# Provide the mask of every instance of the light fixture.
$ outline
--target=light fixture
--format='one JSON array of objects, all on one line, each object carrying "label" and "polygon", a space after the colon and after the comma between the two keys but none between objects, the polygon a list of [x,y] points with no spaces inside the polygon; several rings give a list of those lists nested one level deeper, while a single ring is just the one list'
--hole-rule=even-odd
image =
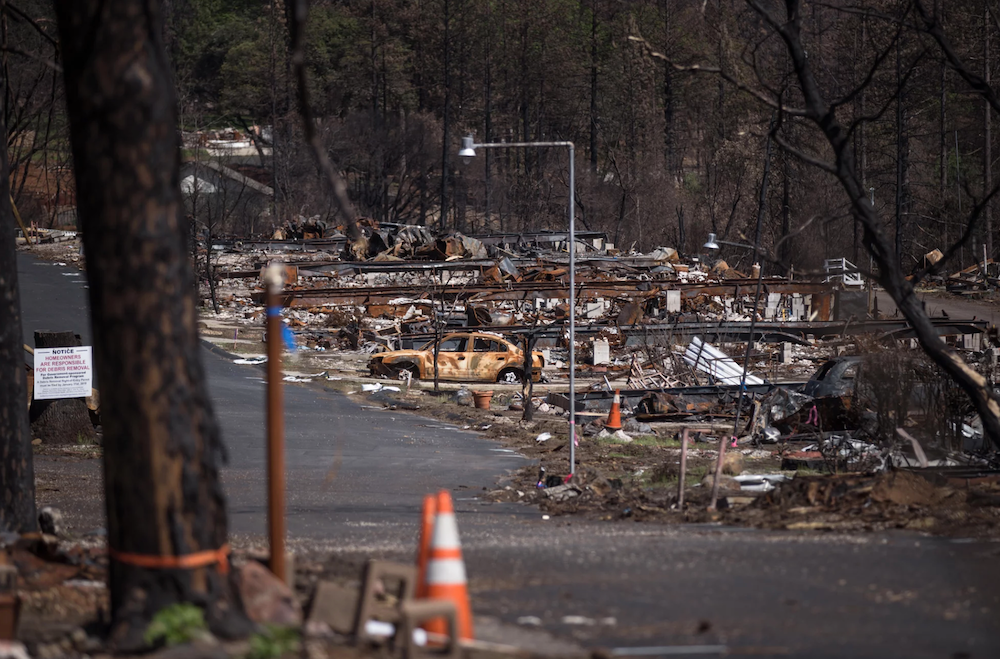
[{"label": "light fixture", "polygon": [[709,250],[716,250],[721,249],[719,245],[716,241],[716,233],[709,233],[709,237],[707,242],[702,247]]},{"label": "light fixture", "polygon": [[466,162],[467,162],[476,156],[476,152],[474,146],[474,139],[471,134],[461,139],[461,148],[457,155]]}]

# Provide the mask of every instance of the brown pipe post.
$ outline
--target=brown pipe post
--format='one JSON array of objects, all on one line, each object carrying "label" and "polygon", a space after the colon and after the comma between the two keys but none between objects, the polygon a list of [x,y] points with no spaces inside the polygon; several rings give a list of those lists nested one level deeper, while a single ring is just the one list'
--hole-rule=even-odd
[{"label": "brown pipe post", "polygon": [[686,469],[688,437],[689,433],[687,428],[683,428],[681,438],[681,446],[680,467],[678,491],[678,509],[683,511],[685,481]]},{"label": "brown pipe post", "polygon": [[723,469],[725,451],[730,438],[728,437],[720,438],[717,464],[713,481],[711,500],[708,510],[712,511],[716,510],[718,497],[719,485]]},{"label": "brown pipe post", "polygon": [[268,358],[267,365],[267,447],[268,497],[268,523],[270,546],[270,569],[282,582],[286,581],[285,546],[285,480],[282,359],[282,321],[280,313],[282,306],[280,295],[283,283],[283,274],[281,265],[268,265],[265,275],[266,297],[266,321]]}]

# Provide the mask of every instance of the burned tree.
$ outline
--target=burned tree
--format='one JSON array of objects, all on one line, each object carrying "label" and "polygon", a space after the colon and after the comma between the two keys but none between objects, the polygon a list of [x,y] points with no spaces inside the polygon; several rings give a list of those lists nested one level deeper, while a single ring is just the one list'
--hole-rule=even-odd
[{"label": "burned tree", "polygon": [[[9,168],[6,149],[0,151],[0,373],[0,492],[0,532],[16,532],[31,531],[37,528],[31,437],[28,420],[26,374],[22,343],[22,331],[16,259],[15,223],[10,202]],[[6,131],[3,119],[4,113],[0,111],[0,136],[6,144]]]},{"label": "burned tree", "polygon": [[[1000,103],[988,84],[970,70],[953,51],[933,13],[926,10],[919,0],[905,7],[902,17],[892,17],[857,9],[883,20],[894,29],[889,43],[877,53],[870,68],[856,88],[830,99],[816,72],[815,55],[808,54],[803,35],[803,0],[785,0],[780,15],[758,0],[744,0],[765,33],[778,41],[772,52],[777,60],[764,65],[763,41],[753,44],[754,56],[746,59],[753,71],[738,71],[725,64],[718,66],[689,65],[677,63],[647,47],[648,55],[670,62],[676,71],[713,74],[778,113],[779,122],[771,131],[781,148],[801,161],[834,177],[846,196],[851,214],[863,230],[862,242],[876,266],[874,275],[912,326],[920,344],[930,359],[961,387],[982,419],[984,431],[995,446],[1000,447],[1000,401],[988,382],[938,336],[913,287],[931,271],[927,267],[907,277],[894,241],[886,232],[862,182],[854,152],[854,135],[860,127],[884,113],[913,73],[913,66],[898,76],[895,91],[882,107],[846,123],[837,115],[872,84],[884,63],[891,60],[903,32],[914,29],[913,20],[922,20],[922,30],[936,42],[951,66],[975,93],[983,97],[995,111],[1000,112]],[[966,218],[964,232],[932,268],[935,272],[969,242],[980,223],[985,209],[998,189],[987,190]],[[820,144],[812,150],[791,142],[783,136],[782,124],[793,116],[799,125],[812,125]],[[632,36],[632,40],[645,44],[641,38]],[[745,81],[756,78],[757,85]]]},{"label": "burned tree", "polygon": [[227,516],[219,472],[225,453],[209,400],[200,354],[179,184],[180,158],[174,92],[162,41],[160,6],[156,1],[60,0],[56,5],[62,48],[72,150],[86,253],[97,372],[102,385],[105,491],[110,562],[109,581],[113,641],[119,649],[141,647],[144,629],[157,610],[177,602],[193,602],[204,609],[211,629],[222,637],[248,632],[248,624],[228,577]]}]

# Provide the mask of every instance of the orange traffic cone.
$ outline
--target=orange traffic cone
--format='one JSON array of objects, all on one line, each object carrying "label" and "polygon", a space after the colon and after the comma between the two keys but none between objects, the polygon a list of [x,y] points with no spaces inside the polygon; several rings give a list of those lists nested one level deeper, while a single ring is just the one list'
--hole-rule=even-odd
[{"label": "orange traffic cone", "polygon": [[620,410],[620,390],[615,390],[613,401],[605,426],[606,429],[613,432],[622,429]]},{"label": "orange traffic cone", "polygon": [[[472,616],[468,595],[466,573],[461,551],[461,546],[451,496],[445,491],[440,491],[437,498],[437,516],[430,548],[430,555],[426,571],[426,598],[431,599],[443,599],[453,601],[457,611],[458,634],[461,639],[474,640]],[[441,619],[427,621],[423,627],[429,632],[443,635],[447,633],[446,622]]]},{"label": "orange traffic cone", "polygon": [[427,594],[426,571],[437,509],[437,501],[435,495],[428,494],[424,498],[422,511],[421,528],[418,550],[417,563],[418,576],[415,594],[417,598],[425,598]]}]

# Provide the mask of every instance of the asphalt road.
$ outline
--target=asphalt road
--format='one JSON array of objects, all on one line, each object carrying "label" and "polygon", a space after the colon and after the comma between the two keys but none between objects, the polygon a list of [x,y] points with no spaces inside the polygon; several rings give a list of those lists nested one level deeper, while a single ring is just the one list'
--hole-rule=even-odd
[{"label": "asphalt road", "polygon": [[[423,495],[441,489],[480,489],[494,484],[499,476],[523,465],[525,459],[491,441],[448,425],[374,407],[363,407],[341,394],[293,385],[285,385],[287,509],[288,531],[292,537],[321,539],[343,535],[357,522],[394,525],[416,523]],[[229,457],[223,476],[230,502],[231,532],[253,537],[266,533],[265,386],[261,367],[234,364],[231,359],[206,348],[201,354],[209,382],[209,390]],[[89,343],[90,331],[85,278],[76,268],[35,260],[20,252],[18,261],[25,343],[32,346],[35,329],[72,330]]]},{"label": "asphalt road", "polygon": [[[976,318],[980,320],[986,320],[991,324],[996,324],[1000,319],[1000,307],[983,300],[965,299],[950,295],[918,293],[918,297],[924,302],[926,311],[931,318],[941,318],[944,312],[951,318],[957,320],[964,320]],[[877,294],[879,311],[884,316],[898,316],[896,305],[889,294],[883,290],[878,290]]]},{"label": "asphalt road", "polygon": [[[598,523],[560,517],[546,520],[531,506],[485,504],[475,494],[523,461],[490,441],[422,417],[365,408],[342,395],[298,387],[287,387],[289,529],[294,547],[327,552],[340,561],[356,562],[371,557],[412,560],[421,494],[441,487],[454,491],[476,615],[494,617],[523,629],[541,629],[589,647],[689,646],[685,655],[672,648],[648,650],[644,656],[690,656],[724,647],[734,656],[969,658],[1000,657],[1000,544],[926,537],[910,533],[836,534],[775,532],[705,527],[670,527],[626,521]],[[259,368],[236,365],[206,350],[202,353],[231,463],[224,472],[234,534],[257,540],[264,529],[263,385]],[[18,262],[27,339],[32,328],[72,329],[87,337],[84,283],[67,268],[40,264],[20,254]],[[77,514],[99,523],[100,503],[98,496],[63,503]],[[73,463],[65,473],[91,481],[99,478],[97,461]]]}]

